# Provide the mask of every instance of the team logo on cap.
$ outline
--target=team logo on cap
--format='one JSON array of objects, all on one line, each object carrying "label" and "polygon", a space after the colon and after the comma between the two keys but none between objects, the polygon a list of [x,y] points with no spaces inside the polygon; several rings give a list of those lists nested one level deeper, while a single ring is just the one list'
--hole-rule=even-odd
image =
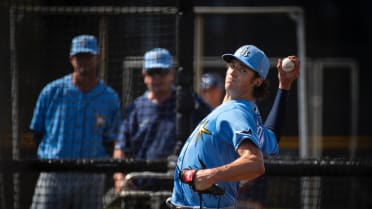
[{"label": "team logo on cap", "polygon": [[87,45],[87,41],[85,40],[81,40],[79,44],[80,44],[81,47],[86,47]]},{"label": "team logo on cap", "polygon": [[157,60],[161,60],[161,55],[162,54],[158,53],[156,54],[155,55],[155,59]]},{"label": "team logo on cap", "polygon": [[243,47],[239,49],[237,53],[241,56],[247,57],[250,53],[250,52],[248,47]]},{"label": "team logo on cap", "polygon": [[79,42],[79,43],[81,47],[86,47],[88,43],[87,40],[83,39]]}]

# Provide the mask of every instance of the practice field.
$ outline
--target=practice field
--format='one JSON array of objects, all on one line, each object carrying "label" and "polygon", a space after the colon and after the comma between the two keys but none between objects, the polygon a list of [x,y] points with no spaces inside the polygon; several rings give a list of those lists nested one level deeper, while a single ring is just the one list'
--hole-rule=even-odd
[{"label": "practice field", "polygon": [[[157,47],[167,48],[174,56],[177,78],[175,89],[186,89],[188,93],[199,91],[201,73],[214,72],[224,76],[226,67],[221,58],[222,53],[231,52],[243,43],[254,43],[267,51],[270,58],[271,71],[268,76],[270,87],[267,100],[258,102],[264,120],[276,93],[277,81],[275,67],[277,59],[295,53],[301,60],[303,72],[291,90],[288,105],[289,110],[280,145],[280,156],[265,158],[266,175],[250,182],[242,182],[237,203],[237,209],[269,208],[274,209],[336,209],[372,208],[371,190],[372,144],[371,137],[359,134],[360,109],[359,99],[359,63],[353,58],[345,57],[315,58],[307,56],[306,21],[304,8],[289,5],[263,6],[254,6],[255,2],[246,2],[234,7],[199,5],[188,0],[124,0],[120,1],[50,0],[1,0],[0,5],[0,34],[2,63],[0,92],[3,96],[0,123],[0,209],[18,209],[29,208],[38,176],[42,172],[49,174],[62,173],[84,173],[77,182],[67,180],[66,184],[80,194],[89,191],[81,191],[80,185],[93,180],[87,177],[96,172],[105,177],[103,197],[106,209],[166,209],[165,199],[171,195],[173,168],[168,161],[142,162],[131,159],[120,161],[109,159],[83,159],[39,161],[37,157],[37,146],[33,140],[29,127],[39,93],[47,83],[72,72],[69,61],[70,39],[79,34],[92,34],[98,38],[100,55],[99,77],[118,93],[123,114],[131,102],[146,91],[142,75],[142,57],[147,50]],[[161,186],[150,189],[128,187],[119,194],[113,192],[113,173],[118,171],[129,173],[127,183],[136,178],[159,178],[165,181]],[[177,136],[185,138],[189,133],[189,125],[178,120]],[[183,94],[177,94],[179,100]]]}]

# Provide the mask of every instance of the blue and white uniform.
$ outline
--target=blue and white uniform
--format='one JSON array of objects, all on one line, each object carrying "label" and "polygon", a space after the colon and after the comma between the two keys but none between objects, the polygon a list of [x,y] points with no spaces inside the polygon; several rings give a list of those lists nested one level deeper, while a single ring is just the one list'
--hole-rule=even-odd
[{"label": "blue and white uniform", "polygon": [[119,98],[116,92],[101,81],[91,90],[85,93],[81,92],[72,82],[72,74],[69,74],[48,84],[41,92],[37,101],[32,121],[29,128],[34,131],[45,133],[38,148],[38,157],[42,159],[67,159],[98,158],[109,157],[112,153],[106,153],[104,145],[104,141],[116,141],[118,129],[121,121],[120,103]]},{"label": "blue and white uniform", "polygon": [[[106,142],[113,142],[117,140],[117,134],[121,119],[120,101],[116,92],[101,81],[92,89],[85,93],[81,92],[72,82],[72,74],[69,74],[46,85],[41,92],[37,101],[32,120],[30,126],[30,130],[44,134],[38,148],[38,157],[41,159],[91,159],[106,158],[110,157],[112,153],[107,153],[105,146]],[[68,208],[91,209],[103,207],[102,198],[104,192],[105,174],[72,172],[41,172],[34,193],[31,209],[61,209]]]},{"label": "blue and white uniform", "polygon": [[[215,168],[232,162],[239,157],[237,150],[240,144],[245,140],[249,140],[257,146],[262,151],[264,155],[273,155],[278,154],[279,150],[277,140],[274,132],[266,128],[263,124],[258,108],[255,103],[245,100],[233,100],[224,103],[218,107],[205,118],[188,138],[178,158],[177,167],[174,178],[174,187],[171,202],[176,206],[198,207],[200,204],[199,194],[192,189],[188,184],[182,183],[179,177],[179,170],[188,169],[192,169]],[[234,207],[238,192],[239,182],[216,182],[225,189],[225,194],[221,196],[203,194],[202,201],[203,207],[210,208],[215,208]]]}]

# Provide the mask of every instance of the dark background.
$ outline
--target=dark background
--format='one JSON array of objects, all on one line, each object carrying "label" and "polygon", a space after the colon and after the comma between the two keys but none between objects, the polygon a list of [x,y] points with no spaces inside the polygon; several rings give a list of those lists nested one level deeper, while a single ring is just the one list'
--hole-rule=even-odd
[{"label": "dark background", "polygon": [[[337,57],[335,58],[352,58],[358,61],[360,73],[359,94],[359,120],[358,135],[371,136],[372,130],[368,121],[372,114],[371,108],[372,104],[371,100],[369,96],[372,89],[369,80],[372,74],[369,66],[371,43],[371,31],[372,27],[371,16],[369,9],[371,5],[368,1],[338,1],[334,0],[296,1],[233,1],[223,1],[196,1],[199,5],[208,6],[214,5],[217,6],[298,6],[303,8],[305,15],[305,21],[306,53],[307,57],[312,59]],[[280,22],[276,16],[261,17],[272,24],[257,24],[253,27],[248,28],[244,25],[249,25],[253,21],[257,21],[257,19],[241,19],[238,17],[231,17],[231,21],[223,20],[207,22],[213,25],[206,31],[212,31],[211,36],[208,37],[205,49],[206,56],[216,56],[215,52],[223,50],[232,52],[242,44],[241,33],[246,33],[247,40],[256,40],[258,45],[270,56],[277,57],[283,56],[283,50],[287,50],[289,54],[295,52],[295,46],[289,44],[292,42],[283,40],[288,40],[286,31],[280,29],[287,27]],[[343,86],[338,84],[348,78],[347,71],[341,70],[325,74],[324,92],[325,100],[331,101],[331,104],[326,104],[325,112],[331,112],[341,106],[347,105],[349,96],[348,89],[349,85],[346,81]],[[332,128],[332,121],[335,122],[341,121],[348,125],[349,116],[347,111],[337,115],[330,113],[330,118],[326,118],[327,126]],[[218,37],[218,40],[224,40],[224,42],[215,43],[213,36]],[[282,51],[275,51],[278,49]]]},{"label": "dark background", "polygon": [[[366,1],[343,1],[329,0],[301,1],[289,0],[285,1],[211,0],[196,0],[193,5],[198,6],[293,6],[300,7],[304,10],[305,20],[306,55],[310,59],[336,58],[355,59],[359,66],[359,91],[358,124],[357,135],[372,142],[372,130],[369,123],[369,118],[372,114],[372,101],[369,97],[371,88],[369,81],[372,73],[369,66],[371,42],[371,21],[370,3]],[[97,34],[98,29],[96,25],[97,17],[89,16],[68,19],[62,16],[53,16],[53,18],[46,17],[22,20],[22,30],[18,32],[18,46],[26,46],[17,50],[18,60],[23,60],[17,65],[22,71],[20,75],[20,86],[28,86],[22,89],[19,100],[19,106],[23,108],[19,114],[20,121],[27,121],[19,127],[21,132],[28,131],[28,124],[31,117],[34,104],[41,89],[48,81],[55,79],[71,71],[66,54],[68,50],[71,38],[77,32],[89,29],[93,34]],[[243,44],[255,44],[265,51],[269,57],[281,57],[296,53],[297,49],[294,23],[288,16],[268,15],[230,15],[219,17],[211,15],[205,18],[204,27],[204,55],[218,57],[224,53],[233,52]],[[324,72],[323,92],[324,96],[323,129],[325,135],[346,136],[350,134],[350,88],[348,71],[343,69],[336,70],[332,69]],[[9,9],[10,1],[0,0],[0,91],[3,98],[0,102],[0,144],[5,153],[10,151],[9,141],[3,140],[11,138],[11,94],[9,16]],[[144,41],[149,37],[149,33],[136,34],[123,30],[121,22],[110,22],[111,26],[115,32],[112,38],[112,51],[119,53],[126,47],[140,57],[145,49],[136,47],[138,42],[129,40],[130,44],[124,45],[121,41],[121,34],[132,36],[140,35]],[[285,134],[294,136],[298,136],[297,117],[297,94],[295,86],[290,99],[290,111]],[[54,1],[44,1],[48,4],[75,6],[75,5],[88,6],[105,5],[122,6],[124,1],[89,1],[85,0],[69,1],[58,0]],[[54,28],[56,23],[64,21],[75,23],[81,21],[82,28]],[[49,65],[30,70],[29,66],[40,66],[40,57],[45,57]],[[152,5],[167,5],[167,1],[158,1],[146,0],[142,2]],[[131,27],[135,27],[146,22],[129,22],[125,23]],[[114,62],[121,64],[124,54],[116,54],[119,59]],[[40,46],[41,40],[47,40],[52,44],[45,46]],[[268,110],[268,105],[264,105],[262,111],[264,117]],[[46,26],[39,28],[33,25],[39,21]],[[111,77],[112,83],[121,83],[117,78]],[[60,41],[54,42],[55,36],[60,36]],[[120,71],[122,66],[115,64],[116,68]],[[271,72],[270,77],[275,77],[275,73]],[[119,87],[113,86],[116,90],[120,91]],[[132,1],[125,1],[127,6]],[[175,48],[170,49],[174,54]],[[220,71],[224,75],[224,68]],[[17,5],[17,0],[12,2]]]}]

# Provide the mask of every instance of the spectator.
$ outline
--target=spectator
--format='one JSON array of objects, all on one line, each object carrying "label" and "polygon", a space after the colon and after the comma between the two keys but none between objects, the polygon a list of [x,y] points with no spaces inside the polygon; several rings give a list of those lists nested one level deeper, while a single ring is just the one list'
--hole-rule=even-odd
[{"label": "spectator", "polygon": [[[156,48],[145,52],[142,73],[147,90],[143,95],[138,97],[128,108],[126,112],[126,116],[121,125],[119,136],[119,142],[116,146],[114,158],[132,158],[138,160],[158,160],[165,159],[174,152],[177,141],[176,130],[176,91],[174,87],[175,75],[175,71],[173,65],[173,59],[168,50],[161,48]],[[190,116],[191,117],[192,127],[196,126],[200,120],[204,117],[211,111],[211,107],[207,104],[197,95],[193,93],[194,106]],[[157,189],[160,185],[163,189],[172,189],[171,185],[165,188],[163,183],[154,183],[159,181],[147,180],[149,181],[139,181],[133,183],[143,189]],[[118,193],[122,189],[124,177],[122,173],[114,173],[115,188]]]},{"label": "spectator", "polygon": [[[34,134],[34,138],[38,146],[37,154],[40,159],[98,159],[107,158],[112,155],[114,143],[117,139],[117,131],[119,127],[121,118],[119,97],[116,92],[97,77],[97,66],[99,62],[99,53],[96,38],[91,35],[80,35],[73,38],[70,53],[70,62],[73,68],[73,72],[61,78],[51,82],[44,87],[39,96],[36,105],[30,127]],[[104,174],[75,172],[41,172],[34,193],[31,209],[64,209],[68,208],[85,209],[103,209],[102,197],[104,193],[104,187],[105,179]]]},{"label": "spectator", "polygon": [[202,75],[201,79],[200,90],[200,94],[203,99],[211,106],[214,108],[221,104],[224,98],[225,94],[224,86],[224,82],[222,78],[219,74],[215,73],[206,73]]}]

